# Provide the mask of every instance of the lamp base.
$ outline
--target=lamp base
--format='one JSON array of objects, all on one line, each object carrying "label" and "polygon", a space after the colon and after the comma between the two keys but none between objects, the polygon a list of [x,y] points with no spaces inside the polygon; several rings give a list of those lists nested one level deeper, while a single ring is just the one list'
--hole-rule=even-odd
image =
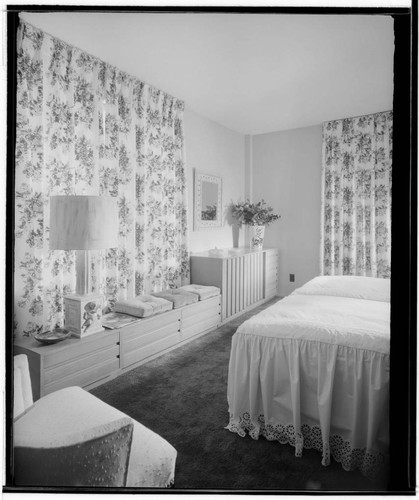
[{"label": "lamp base", "polygon": [[65,327],[74,337],[83,338],[87,336],[104,330],[101,323],[103,302],[103,297],[101,294],[73,294],[64,297],[65,313]]}]

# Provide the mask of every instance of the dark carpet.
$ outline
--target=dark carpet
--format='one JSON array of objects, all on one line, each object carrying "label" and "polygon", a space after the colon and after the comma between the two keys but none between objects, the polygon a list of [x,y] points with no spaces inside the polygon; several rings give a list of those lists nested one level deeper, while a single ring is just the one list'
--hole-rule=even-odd
[{"label": "dark carpet", "polygon": [[386,490],[386,477],[373,481],[356,472],[346,472],[334,460],[329,467],[322,467],[320,454],[313,450],[304,450],[302,458],[295,458],[293,446],[266,441],[263,437],[257,441],[247,436],[243,438],[224,429],[228,422],[228,409],[226,396],[229,356],[232,336],[239,325],[246,319],[279,299],[274,299],[188,344],[130,371],[91,391],[96,396],[142,423],[169,441],[178,451],[173,492],[181,490],[236,492],[292,492],[372,492]]}]

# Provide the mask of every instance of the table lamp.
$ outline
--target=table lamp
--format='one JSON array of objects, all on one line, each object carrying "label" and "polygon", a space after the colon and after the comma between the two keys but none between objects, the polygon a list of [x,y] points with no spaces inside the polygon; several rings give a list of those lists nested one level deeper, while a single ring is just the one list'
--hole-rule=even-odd
[{"label": "table lamp", "polygon": [[90,278],[90,251],[118,247],[118,215],[116,198],[107,196],[81,196],[50,196],[50,250],[76,250],[76,293],[64,297],[65,313],[65,328],[75,336],[80,338],[103,330],[101,321],[103,302],[103,295],[96,293],[92,293]]}]

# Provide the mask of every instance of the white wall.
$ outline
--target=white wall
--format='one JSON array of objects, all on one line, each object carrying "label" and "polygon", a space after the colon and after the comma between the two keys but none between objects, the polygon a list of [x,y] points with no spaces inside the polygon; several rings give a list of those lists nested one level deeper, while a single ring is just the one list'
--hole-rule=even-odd
[{"label": "white wall", "polygon": [[[266,228],[265,235],[265,246],[280,248],[279,295],[286,295],[312,278],[319,274],[320,236],[321,165],[322,130],[320,125],[316,126],[253,136],[252,144],[253,169],[252,186],[254,202],[262,198],[273,207],[275,212],[281,214],[281,219]],[[290,283],[289,274],[295,274],[295,283]]]},{"label": "white wall", "polygon": [[[215,248],[228,248],[234,246],[245,246],[243,231],[239,232],[238,241],[233,238],[233,228],[230,214],[229,205],[233,202],[244,199],[245,187],[245,136],[230,130],[190,110],[185,110],[185,143],[188,185],[189,229],[190,251],[197,252]],[[194,169],[200,172],[222,177],[223,226],[219,228],[208,228],[195,231],[193,225],[193,189]]]}]

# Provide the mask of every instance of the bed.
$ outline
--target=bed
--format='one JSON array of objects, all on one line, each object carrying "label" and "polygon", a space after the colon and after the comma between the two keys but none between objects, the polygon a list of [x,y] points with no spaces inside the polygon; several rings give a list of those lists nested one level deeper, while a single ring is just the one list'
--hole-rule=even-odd
[{"label": "bed", "polygon": [[322,465],[329,465],[332,456],[346,470],[359,469],[364,475],[373,477],[387,466],[389,442],[389,357],[390,335],[390,280],[355,276],[319,276],[268,308],[243,323],[233,336],[229,365],[227,397],[230,417],[227,429],[243,437],[248,433],[253,439],[264,438],[295,446],[295,456],[301,456],[304,448],[313,448],[321,452]]}]

